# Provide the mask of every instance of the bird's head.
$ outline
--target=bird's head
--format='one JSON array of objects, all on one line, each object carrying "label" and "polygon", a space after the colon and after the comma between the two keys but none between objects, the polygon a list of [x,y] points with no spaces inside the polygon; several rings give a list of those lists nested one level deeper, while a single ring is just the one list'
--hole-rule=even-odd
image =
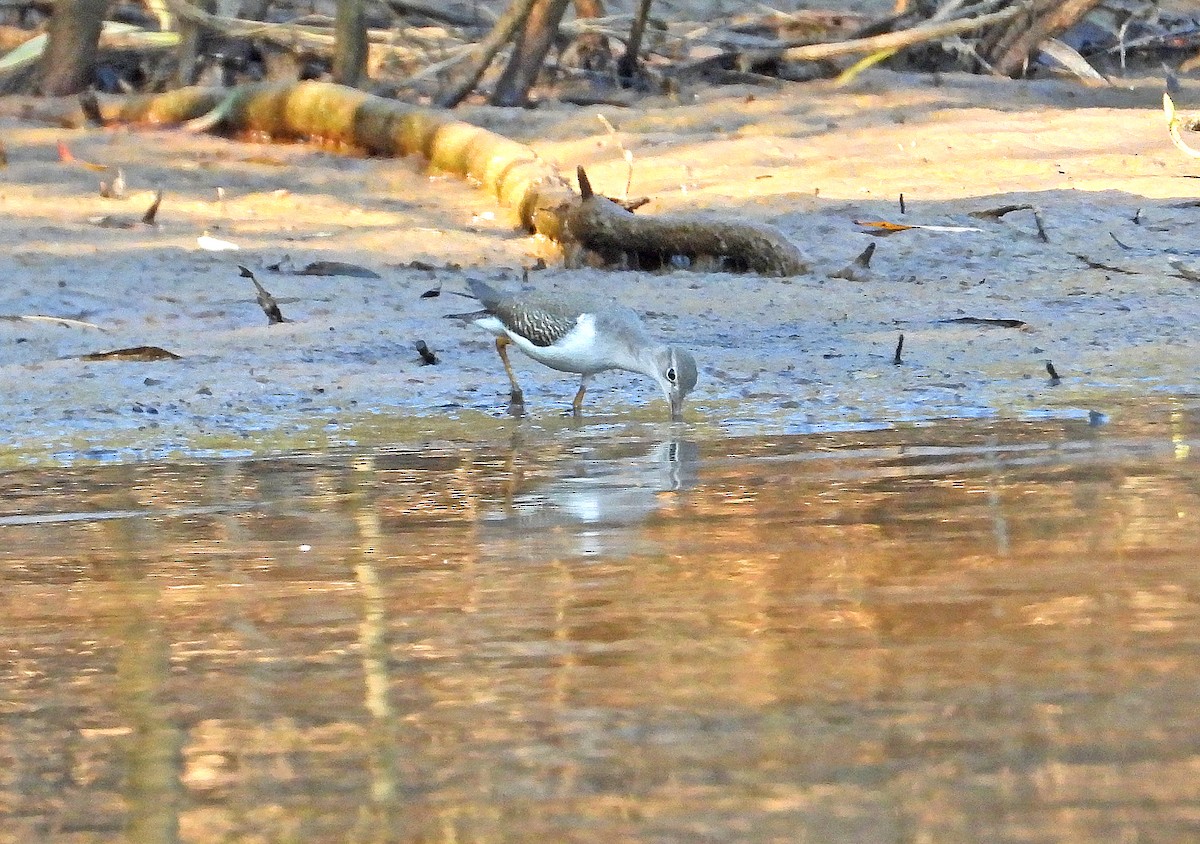
[{"label": "bird's head", "polygon": [[687,351],[671,346],[663,346],[656,349],[653,356],[653,367],[649,373],[660,386],[669,404],[672,422],[681,420],[684,399],[695,387],[698,377],[697,365],[692,355]]}]

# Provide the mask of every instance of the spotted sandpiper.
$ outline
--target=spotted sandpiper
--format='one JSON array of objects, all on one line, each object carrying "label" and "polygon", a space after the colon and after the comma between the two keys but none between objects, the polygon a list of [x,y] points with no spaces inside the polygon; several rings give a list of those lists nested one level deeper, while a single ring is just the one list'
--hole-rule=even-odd
[{"label": "spotted sandpiper", "polygon": [[512,405],[523,405],[523,395],[508,358],[507,346],[514,345],[534,360],[560,371],[579,373],[582,381],[571,405],[578,414],[592,375],[603,370],[620,369],[646,374],[659,385],[668,401],[673,421],[681,418],[684,399],[697,383],[697,368],[693,356],[685,350],[653,342],[636,313],[626,308],[608,305],[600,306],[574,298],[500,291],[481,281],[468,279],[468,288],[484,307],[482,311],[448,315],[472,323],[496,336],[496,347],[510,380]]}]

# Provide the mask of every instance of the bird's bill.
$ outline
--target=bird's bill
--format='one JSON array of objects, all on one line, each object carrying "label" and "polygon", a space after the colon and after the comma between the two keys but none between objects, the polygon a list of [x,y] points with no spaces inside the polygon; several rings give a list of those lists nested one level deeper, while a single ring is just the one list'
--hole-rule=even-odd
[{"label": "bird's bill", "polygon": [[670,405],[671,419],[674,422],[682,421],[683,415],[683,409],[684,397],[676,395],[674,396],[669,396],[668,399]]}]

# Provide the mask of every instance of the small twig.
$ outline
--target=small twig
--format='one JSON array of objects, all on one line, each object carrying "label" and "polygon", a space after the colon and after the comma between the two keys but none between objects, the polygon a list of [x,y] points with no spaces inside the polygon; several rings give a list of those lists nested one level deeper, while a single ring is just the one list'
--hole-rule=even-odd
[{"label": "small twig", "polygon": [[899,209],[901,215],[906,214],[906,208],[904,194],[901,192],[899,195]]},{"label": "small twig", "polygon": [[1045,243],[1051,242],[1046,231],[1042,214],[1039,208],[1034,205],[1031,209],[1034,219],[1038,236],[1041,241]]},{"label": "small twig", "polygon": [[902,332],[899,336],[892,363],[898,366],[902,364],[902,352],[904,344],[904,335]]},{"label": "small twig", "polygon": [[1080,253],[1071,253],[1091,269],[1128,275],[1136,275],[1141,274],[1137,271],[1131,270],[1111,265],[1096,261]]},{"label": "small twig", "polygon": [[1025,210],[1033,210],[1034,206],[1030,204],[1009,204],[993,208],[970,212],[969,211],[968,216],[979,219],[990,220],[996,221],[1008,214],[1016,211]]},{"label": "small twig", "polygon": [[872,241],[852,262],[842,269],[829,275],[832,278],[842,278],[853,281],[861,282],[871,280],[871,275],[869,269],[870,262],[877,244]]},{"label": "small twig", "polygon": [[153,201],[146,211],[140,221],[144,224],[150,226],[156,225],[156,216],[160,206],[163,195],[161,188],[156,193]]},{"label": "small twig", "polygon": [[268,319],[268,324],[272,325],[286,322],[275,299],[258,281],[252,272],[244,266],[239,265],[240,276],[251,280],[257,291],[256,300]]},{"label": "small twig", "polygon": [[422,365],[434,365],[438,363],[438,356],[430,349],[425,341],[419,339],[413,344],[416,350],[421,357]]},{"label": "small twig", "polygon": [[1051,380],[1050,382],[1051,386],[1056,386],[1061,383],[1061,379],[1052,362],[1048,360],[1046,362],[1046,370],[1049,375]]},{"label": "small twig", "polygon": [[1110,232],[1110,236],[1115,243],[1121,248],[1127,251],[1132,251],[1134,248],[1124,243],[1119,239],[1118,239],[1114,233]]},{"label": "small twig", "polygon": [[1176,272],[1176,276],[1192,282],[1200,282],[1200,271],[1194,270],[1188,267],[1182,261],[1170,261],[1169,264]]}]

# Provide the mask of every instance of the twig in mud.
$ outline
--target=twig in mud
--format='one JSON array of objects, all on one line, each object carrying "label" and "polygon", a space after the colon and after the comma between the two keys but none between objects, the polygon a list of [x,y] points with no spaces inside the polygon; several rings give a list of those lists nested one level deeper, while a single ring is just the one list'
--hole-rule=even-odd
[{"label": "twig in mud", "polygon": [[1008,214],[1018,211],[1025,210],[1033,210],[1034,206],[1030,204],[1009,204],[994,208],[968,212],[968,216],[978,219],[997,221]]},{"label": "twig in mud", "polygon": [[892,363],[897,366],[902,365],[902,352],[904,344],[904,335],[902,332],[899,336]]},{"label": "twig in mud", "polygon": [[1050,377],[1050,386],[1056,386],[1061,383],[1061,379],[1052,362],[1048,360],[1046,362],[1046,370]]},{"label": "twig in mud", "polygon": [[155,197],[141,219],[142,223],[148,226],[152,226],[156,225],[156,216],[160,206],[163,195],[162,189],[156,191]]},{"label": "twig in mud", "polygon": [[1092,269],[1128,275],[1140,275],[1138,271],[1131,270],[1115,266],[1092,260],[1085,255],[1077,253],[1070,253],[1087,266]]},{"label": "twig in mud", "polygon": [[1141,218],[1143,210],[1142,208],[1138,208],[1133,216],[1131,221],[1136,225],[1141,225]]},{"label": "twig in mud", "polygon": [[1049,243],[1050,241],[1045,228],[1042,214],[1039,208],[1034,205],[1031,209],[1034,219],[1038,237],[1043,243]]},{"label": "twig in mud", "polygon": [[436,353],[431,350],[425,341],[420,339],[414,342],[414,346],[421,358],[422,365],[435,365],[439,362]]},{"label": "twig in mud", "polygon": [[1200,271],[1194,270],[1188,267],[1182,261],[1170,261],[1169,265],[1176,271],[1175,276],[1193,282],[1200,282]]},{"label": "twig in mud", "polygon": [[905,203],[904,194],[901,192],[899,195],[899,211],[901,215],[906,214],[906,207]]},{"label": "twig in mud", "polygon": [[1038,238],[1045,243],[1049,243],[1041,211],[1037,206],[1030,204],[1009,204],[990,209],[985,209],[968,213],[969,216],[979,219],[997,221],[1008,214],[1018,211],[1027,210],[1032,213]]},{"label": "twig in mud", "polygon": [[872,278],[869,269],[870,261],[876,248],[876,243],[872,242],[852,262],[842,269],[829,275],[830,278],[842,278],[853,281],[868,281]]},{"label": "twig in mud", "polygon": [[1025,328],[1027,324],[1024,320],[1009,318],[985,318],[965,316],[966,317],[950,318],[937,321],[946,324],[968,324],[993,326],[1007,328]]},{"label": "twig in mud", "polygon": [[285,322],[278,305],[274,298],[258,281],[252,272],[244,266],[239,265],[240,276],[251,280],[257,290],[256,301],[268,319],[268,324],[273,325]]},{"label": "twig in mud", "polygon": [[1132,251],[1133,247],[1129,246],[1118,239],[1114,233],[1110,232],[1110,236],[1115,243],[1121,248],[1127,251]]}]

